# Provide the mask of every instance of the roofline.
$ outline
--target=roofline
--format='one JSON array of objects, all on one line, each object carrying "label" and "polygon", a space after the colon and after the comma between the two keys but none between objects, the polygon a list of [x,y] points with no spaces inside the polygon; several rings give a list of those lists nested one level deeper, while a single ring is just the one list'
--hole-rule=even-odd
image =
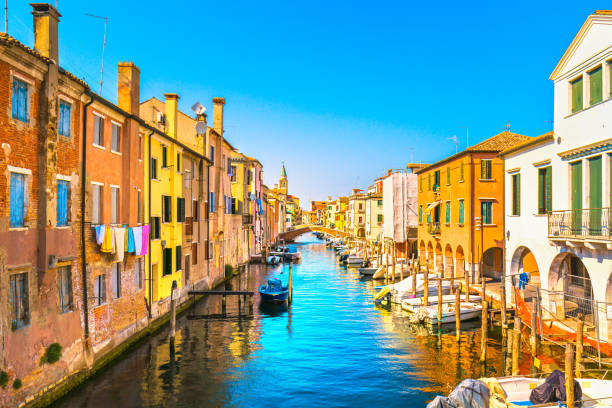
[{"label": "roofline", "polygon": [[519,152],[530,147],[536,146],[544,143],[550,141],[554,141],[554,131],[549,132],[534,138],[526,142],[526,143],[513,146],[500,152],[499,155],[502,158],[510,154]]}]

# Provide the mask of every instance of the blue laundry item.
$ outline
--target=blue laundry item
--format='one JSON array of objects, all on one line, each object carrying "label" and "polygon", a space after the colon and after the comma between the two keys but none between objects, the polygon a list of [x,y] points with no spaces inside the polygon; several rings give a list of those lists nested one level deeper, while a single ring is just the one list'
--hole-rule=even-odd
[{"label": "blue laundry item", "polygon": [[530,279],[529,278],[529,274],[525,272],[522,272],[519,276],[519,281],[518,288],[519,290],[527,288],[526,287],[526,286]]},{"label": "blue laundry item", "polygon": [[133,229],[132,227],[128,228],[128,243],[127,252],[130,253],[134,253],[135,251],[135,245]]}]

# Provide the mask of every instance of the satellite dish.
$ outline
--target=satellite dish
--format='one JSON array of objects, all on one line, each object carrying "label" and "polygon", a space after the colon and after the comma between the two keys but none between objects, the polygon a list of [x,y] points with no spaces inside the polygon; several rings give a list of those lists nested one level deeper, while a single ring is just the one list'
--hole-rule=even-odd
[{"label": "satellite dish", "polygon": [[197,102],[190,108],[197,114],[195,115],[199,115],[203,114],[206,110],[206,109],[201,103]]},{"label": "satellite dish", "polygon": [[195,126],[196,134],[201,135],[206,134],[206,127],[207,127],[206,123],[202,121],[198,121]]}]

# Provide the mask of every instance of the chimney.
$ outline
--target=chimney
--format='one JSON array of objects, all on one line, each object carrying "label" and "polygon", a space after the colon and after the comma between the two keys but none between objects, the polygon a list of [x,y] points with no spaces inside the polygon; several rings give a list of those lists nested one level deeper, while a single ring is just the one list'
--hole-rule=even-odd
[{"label": "chimney", "polygon": [[213,126],[214,130],[222,136],[223,136],[223,112],[225,101],[225,99],[220,97],[214,97],[213,100]]},{"label": "chimney", "polygon": [[61,16],[55,8],[49,4],[45,3],[31,3],[32,9],[35,41],[34,48],[42,55],[54,61],[55,65],[59,65],[58,56],[58,23]]},{"label": "chimney", "polygon": [[165,93],[165,111],[167,127],[167,131],[168,135],[174,138],[177,138],[177,122],[178,102],[179,98],[178,94],[174,93]]},{"label": "chimney", "polygon": [[140,69],[132,62],[118,62],[118,106],[122,109],[139,117],[139,108],[140,104],[139,100],[140,82]]}]

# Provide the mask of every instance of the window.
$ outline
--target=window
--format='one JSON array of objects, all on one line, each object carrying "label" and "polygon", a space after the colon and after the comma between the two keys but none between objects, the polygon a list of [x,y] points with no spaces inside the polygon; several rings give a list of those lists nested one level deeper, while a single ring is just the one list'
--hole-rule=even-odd
[{"label": "window", "polygon": [[161,167],[163,168],[167,168],[168,167],[167,158],[167,148],[166,146],[162,146],[162,163]]},{"label": "window", "polygon": [[176,171],[179,172],[181,171],[181,154],[179,153],[177,153],[176,162]]},{"label": "window", "polygon": [[423,208],[421,204],[419,207],[419,223],[422,223],[423,221]]},{"label": "window", "polygon": [[172,274],[172,248],[164,248],[163,251],[163,276],[170,275]]},{"label": "window", "polygon": [[193,221],[198,221],[199,217],[199,207],[198,202],[197,200],[193,200],[192,203],[192,215]]},{"label": "window", "polygon": [[362,224],[363,223],[363,219],[362,216],[359,216],[359,222],[357,223]]},{"label": "window", "polygon": [[430,224],[431,222],[431,212],[427,212],[427,214],[426,218],[427,224]]},{"label": "window", "polygon": [[198,244],[196,243],[192,243],[192,264],[195,265],[197,264],[198,254]]},{"label": "window", "polygon": [[377,203],[378,207],[382,207],[383,205],[383,200],[378,200]]},{"label": "window", "polygon": [[94,115],[94,125],[93,140],[93,144],[99,146],[103,146],[104,144],[103,132],[104,126],[104,119],[98,115]]},{"label": "window", "polygon": [[546,214],[550,211],[552,211],[552,167],[548,166],[549,167],[540,168],[538,171],[538,214]]},{"label": "window", "polygon": [[458,223],[460,224],[464,224],[464,201],[462,198],[460,201],[459,199],[458,218]]},{"label": "window", "polygon": [[359,210],[360,212],[363,208],[363,204],[361,203],[359,203]]},{"label": "window", "polygon": [[512,177],[512,215],[516,216],[520,216],[520,174],[513,174]]},{"label": "window", "polygon": [[420,176],[419,179],[419,191],[422,192],[423,190],[423,176]]},{"label": "window", "polygon": [[182,248],[181,246],[177,246],[176,249],[176,271],[178,271],[182,269]]},{"label": "window", "polygon": [[18,273],[10,276],[10,303],[11,309],[12,327],[15,329],[22,327],[29,324],[29,302],[28,279],[27,273]]},{"label": "window", "polygon": [[120,214],[119,215],[120,206],[119,187],[111,186],[111,224],[119,224]]},{"label": "window", "polygon": [[451,174],[450,167],[447,167],[446,170],[446,184],[449,185],[451,184]]},{"label": "window", "polygon": [[599,67],[589,72],[589,87],[590,95],[589,102],[591,106],[602,101],[603,97],[603,86],[602,69],[603,68]]},{"label": "window", "polygon": [[71,137],[71,104],[61,99],[59,103],[58,122],[58,133],[63,136],[67,137]]},{"label": "window", "polygon": [[214,192],[210,192],[209,205],[210,214],[215,212],[215,194]]},{"label": "window", "polygon": [[72,278],[70,266],[58,267],[58,286],[59,302],[60,312],[65,313],[71,311],[73,307]]},{"label": "window", "polygon": [[438,170],[434,172],[434,191],[438,191],[440,186],[440,171]]},{"label": "window", "polygon": [[214,146],[210,146],[210,160],[213,165],[214,165],[215,161],[215,150]]},{"label": "window", "polygon": [[120,262],[118,262],[113,264],[111,268],[112,272],[111,280],[112,284],[112,290],[113,298],[116,299],[121,297],[121,266]]},{"label": "window", "polygon": [[138,140],[138,160],[142,160],[142,154],[143,148],[142,144],[143,140],[143,136],[141,135],[139,135]]},{"label": "window", "polygon": [[57,189],[56,212],[56,226],[64,226],[68,225],[69,220],[70,196],[70,185],[68,181],[62,180],[57,180]]},{"label": "window", "polygon": [[492,202],[490,201],[481,201],[481,213],[482,221],[483,225],[487,225],[492,224]]},{"label": "window", "polygon": [[10,205],[10,222],[9,227],[15,228],[24,227],[24,223],[25,215],[27,211],[25,203],[26,203],[26,184],[25,182],[26,178],[25,174],[10,172]]},{"label": "window", "polygon": [[489,159],[482,159],[481,162],[481,179],[484,180],[491,180],[492,178],[492,161]]},{"label": "window", "polygon": [[180,198],[177,198],[177,222],[185,222],[185,200],[186,199],[178,197]]},{"label": "window", "polygon": [[583,108],[583,80],[581,76],[579,78],[571,82],[570,81],[571,91],[571,112],[573,113],[579,111]]},{"label": "window", "polygon": [[227,174],[231,177],[233,173],[232,170],[233,170],[231,164],[229,156],[227,159],[227,165],[226,170],[227,168]]},{"label": "window", "polygon": [[446,204],[445,211],[445,223],[448,224],[450,223],[451,217],[451,205],[450,201],[446,201],[445,206]]},{"label": "window", "polygon": [[207,257],[208,259],[212,259],[214,255],[214,247],[213,242],[209,242],[207,247],[208,249],[208,253],[207,251],[208,256]]},{"label": "window", "polygon": [[137,289],[142,289],[143,287],[143,274],[144,270],[143,263],[144,262],[143,258],[137,258],[135,261],[134,273],[135,285]]},{"label": "window", "polygon": [[160,217],[150,217],[150,221],[151,227],[150,226],[151,232],[151,239],[160,239],[161,236],[160,231]]},{"label": "window", "polygon": [[431,173],[429,173],[428,176],[428,190],[431,191]]},{"label": "window", "polygon": [[12,109],[12,118],[25,122],[29,121],[28,120],[28,87],[27,83],[16,78],[13,78]]},{"label": "window", "polygon": [[162,206],[163,222],[166,223],[172,222],[172,214],[171,201],[171,197],[169,196],[162,196]]},{"label": "window", "polygon": [[237,180],[237,170],[236,166],[231,166],[230,169],[230,178],[231,182],[236,182]]},{"label": "window", "polygon": [[101,224],[102,208],[102,200],[103,194],[102,192],[103,186],[99,184],[92,184],[92,207],[91,220],[92,224]]},{"label": "window", "polygon": [[464,181],[464,164],[463,161],[460,165],[460,181]]},{"label": "window", "polygon": [[137,223],[142,224],[144,223],[144,203],[142,199],[142,191],[139,189],[137,192]]},{"label": "window", "polygon": [[121,143],[120,136],[120,126],[114,123],[112,125],[112,136],[111,151],[115,152],[119,152],[121,151],[120,146],[120,141]]},{"label": "window", "polygon": [[150,171],[151,175],[151,179],[158,179],[157,174],[157,159],[155,158],[151,158],[151,167]]},{"label": "window", "polygon": [[94,291],[95,305],[98,306],[103,305],[106,301],[106,287],[105,276],[106,275],[102,274],[95,277],[94,282]]}]

